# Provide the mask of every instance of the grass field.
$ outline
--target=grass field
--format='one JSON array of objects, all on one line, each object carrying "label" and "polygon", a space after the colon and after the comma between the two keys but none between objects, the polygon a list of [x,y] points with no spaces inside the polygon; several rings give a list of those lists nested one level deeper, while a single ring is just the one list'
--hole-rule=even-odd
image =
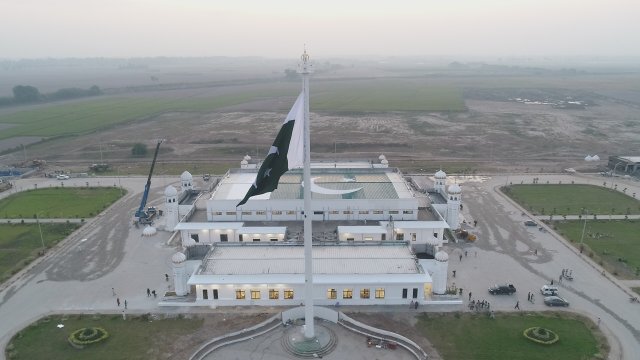
[{"label": "grass field", "polygon": [[79,227],[79,224],[41,224],[42,234],[42,240],[40,237],[40,232],[37,224],[0,224],[0,275],[3,282],[20,269],[35,259],[42,248],[42,241],[43,239],[46,248],[49,248],[66,237]]},{"label": "grass field", "polygon": [[[6,115],[0,115],[0,123],[14,125],[0,132],[0,139],[22,136],[54,137],[84,134],[134,120],[149,118],[164,112],[177,111],[200,112],[210,112],[226,106],[232,106],[257,100],[290,96],[293,102],[299,90],[299,83],[280,83],[256,85],[250,89],[241,91],[237,89],[215,97],[178,97],[174,98],[144,97],[104,98],[73,103],[53,104],[38,109],[22,111]],[[410,111],[461,111],[465,109],[461,91],[454,87],[430,86],[424,81],[403,81],[391,79],[369,79],[352,81],[324,81],[315,83],[311,92],[312,111],[351,112]],[[293,104],[286,104],[286,111]]]},{"label": "grass field", "polygon": [[[173,344],[183,336],[197,331],[203,324],[203,319],[184,319],[180,318],[156,320],[150,320],[148,316],[134,317],[129,316],[125,322],[120,315],[84,316],[74,316],[69,317],[55,316],[43,319],[21,331],[18,335],[11,340],[6,352],[8,359],[27,359],[31,360],[58,359],[72,360],[77,359],[107,360],[164,359],[171,358]],[[71,347],[67,341],[67,337],[74,331],[80,328],[94,326],[104,328],[109,334],[109,338],[102,342],[78,350]],[[56,325],[62,323],[65,328],[59,329]]]},{"label": "grass field", "polygon": [[95,216],[122,196],[123,192],[120,188],[94,187],[83,187],[34,189],[17,193],[0,200],[0,218],[35,218],[37,213],[39,218],[86,218]]},{"label": "grass field", "polygon": [[[640,278],[640,243],[640,221],[617,221],[595,220],[587,219],[583,242],[588,248],[584,250],[588,256],[592,256],[595,260],[599,262],[611,272],[622,278]],[[584,221],[560,221],[553,224],[559,232],[579,248],[584,225]]]},{"label": "grass field", "polygon": [[[425,313],[416,325],[435,347],[444,359],[485,360],[538,360],[561,359],[589,359],[596,354],[607,352],[608,346],[599,342],[591,331],[588,320],[579,319],[569,314],[563,315],[532,313],[506,314],[497,314],[495,320],[481,314],[454,313],[436,314]],[[555,331],[561,339],[551,346],[534,343],[523,336],[523,330],[536,325]]]},{"label": "grass field", "polygon": [[512,185],[506,188],[505,193],[525,208],[536,214],[578,215],[582,213],[593,214],[603,215],[610,214],[640,214],[640,201],[618,191],[598,186],[589,185],[549,184],[536,184],[534,185]]}]

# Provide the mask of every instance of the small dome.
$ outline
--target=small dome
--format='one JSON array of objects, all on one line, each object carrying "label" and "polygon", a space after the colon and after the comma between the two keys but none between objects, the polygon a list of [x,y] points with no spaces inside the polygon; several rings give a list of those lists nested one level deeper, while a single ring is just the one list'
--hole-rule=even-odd
[{"label": "small dome", "polygon": [[388,165],[388,160],[384,159],[382,161],[381,159],[381,164],[386,165]]},{"label": "small dome", "polygon": [[189,238],[183,241],[183,246],[186,247],[190,247],[196,245],[196,241],[192,238]]},{"label": "small dome", "polygon": [[457,184],[451,184],[453,185],[449,186],[448,191],[449,194],[460,194],[461,192],[461,187]]},{"label": "small dome", "polygon": [[378,159],[381,160],[381,161],[386,159],[386,158],[384,154],[381,154]]},{"label": "small dome", "polygon": [[243,160],[247,161],[247,162],[251,160],[251,157],[249,155],[245,155],[243,159]]},{"label": "small dome", "polygon": [[151,236],[155,235],[157,231],[155,227],[150,226],[146,226],[143,230],[142,235],[145,236]]},{"label": "small dome", "polygon": [[185,260],[186,262],[186,257],[184,253],[180,252],[178,252],[174,254],[171,259],[174,264],[176,264],[183,263]]},{"label": "small dome", "polygon": [[185,181],[189,180],[193,180],[193,176],[187,171],[184,171],[181,175],[181,180]]},{"label": "small dome", "polygon": [[597,155],[593,155],[595,156],[592,156],[592,161],[599,161],[600,159],[601,158]]},{"label": "small dome", "polygon": [[168,185],[164,192],[165,197],[170,197],[177,196],[178,193],[175,187],[171,185]]},{"label": "small dome", "polygon": [[242,160],[241,163],[241,165],[247,165],[248,163],[248,161],[246,160]]},{"label": "small dome", "polygon": [[590,162],[588,161],[593,161],[593,158],[589,155],[587,155],[584,159],[584,160]]},{"label": "small dome", "polygon": [[447,253],[441,250],[436,253],[434,257],[436,261],[443,262],[444,262],[448,261],[448,257],[449,257]]},{"label": "small dome", "polygon": [[438,179],[446,179],[446,175],[447,176],[445,172],[441,170],[439,170],[439,171],[435,173],[435,178]]},{"label": "small dome", "polygon": [[434,246],[438,246],[440,245],[440,241],[438,238],[431,236],[433,237],[427,237],[426,244],[429,245]]}]

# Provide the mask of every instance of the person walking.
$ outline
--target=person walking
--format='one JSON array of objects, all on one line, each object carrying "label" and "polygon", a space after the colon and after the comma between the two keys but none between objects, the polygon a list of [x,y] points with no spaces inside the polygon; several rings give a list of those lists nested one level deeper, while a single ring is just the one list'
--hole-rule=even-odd
[{"label": "person walking", "polygon": [[467,253],[468,253],[465,249],[464,254],[465,259],[467,257]]},{"label": "person walking", "polygon": [[515,306],[514,309],[518,309],[519,310],[520,309],[519,305],[519,301],[517,301]]},{"label": "person walking", "polygon": [[120,305],[120,299],[118,298],[116,300],[118,308]]},{"label": "person walking", "polygon": [[150,297],[151,295],[151,291],[148,287],[146,291],[147,291],[147,296]]},{"label": "person walking", "polygon": [[127,300],[124,300],[124,309],[127,309],[127,304],[128,306]]},{"label": "person walking", "polygon": [[112,287],[112,296],[115,296],[116,294],[114,287]]},{"label": "person walking", "polygon": [[456,270],[453,270],[452,272],[454,279],[456,276]]},{"label": "person walking", "polygon": [[469,300],[470,301],[471,301],[472,293],[473,292],[469,292],[468,296]]},{"label": "person walking", "polygon": [[530,301],[531,296],[531,292],[528,292],[528,295],[527,300]]}]

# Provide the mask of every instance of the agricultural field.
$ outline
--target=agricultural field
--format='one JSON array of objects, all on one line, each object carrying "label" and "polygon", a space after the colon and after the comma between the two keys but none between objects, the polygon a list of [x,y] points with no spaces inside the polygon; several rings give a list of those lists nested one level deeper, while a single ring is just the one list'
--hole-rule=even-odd
[{"label": "agricultural field", "polygon": [[0,224],[0,273],[2,283],[15,273],[35,259],[42,250],[43,241],[45,248],[49,248],[65,238],[81,225],[77,224],[68,223],[60,224],[54,224],[42,223],[39,228],[37,224]]},{"label": "agricultural field", "polygon": [[585,229],[583,241],[585,245],[583,252],[604,266],[608,271],[621,278],[628,279],[640,279],[640,236],[640,221],[636,220],[625,221],[621,220],[608,221],[587,219],[586,221],[559,221],[553,223],[557,230],[579,249],[583,228]]},{"label": "agricultural field", "polygon": [[615,214],[640,214],[640,201],[628,195],[609,188],[591,185],[563,184],[527,184],[523,185],[512,185],[505,188],[505,193],[526,209],[537,215],[569,215],[592,214],[602,215]]},{"label": "agricultural field", "polygon": [[[595,327],[592,322],[576,315],[553,313],[538,313],[497,314],[494,320],[484,314],[454,313],[446,313],[442,314],[424,313],[420,318],[416,326],[423,335],[430,340],[443,359],[460,359],[526,360],[571,359],[591,359],[598,353],[605,359],[609,349],[602,335],[592,333]],[[560,339],[557,343],[550,345],[543,345],[532,342],[523,336],[524,330],[535,326],[546,328],[556,333]]]},{"label": "agricultural field", "polygon": [[112,204],[123,195],[124,189],[112,187],[55,187],[57,188],[34,189],[17,193],[0,200],[0,217],[9,219],[30,218],[36,218],[36,214],[40,218],[87,218],[95,216]]}]

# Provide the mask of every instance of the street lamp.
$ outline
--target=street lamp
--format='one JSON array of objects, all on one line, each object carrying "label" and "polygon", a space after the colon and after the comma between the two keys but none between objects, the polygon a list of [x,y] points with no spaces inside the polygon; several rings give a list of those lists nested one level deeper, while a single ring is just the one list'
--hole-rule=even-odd
[{"label": "street lamp", "polygon": [[43,238],[43,236],[40,223],[39,222],[38,214],[36,212],[36,218],[39,229],[40,237],[41,238],[42,250],[43,256],[45,251],[45,246]]},{"label": "street lamp", "polygon": [[612,172],[612,179],[611,184],[612,182],[612,188],[613,188],[616,172],[616,167],[617,169],[618,165],[623,164],[623,162],[619,162],[615,164]]},{"label": "street lamp", "polygon": [[587,216],[585,216],[589,214],[588,209],[587,211],[583,211],[585,212],[584,221],[581,238],[580,241],[580,250],[582,253],[583,245],[583,241],[585,233],[586,228]]}]

